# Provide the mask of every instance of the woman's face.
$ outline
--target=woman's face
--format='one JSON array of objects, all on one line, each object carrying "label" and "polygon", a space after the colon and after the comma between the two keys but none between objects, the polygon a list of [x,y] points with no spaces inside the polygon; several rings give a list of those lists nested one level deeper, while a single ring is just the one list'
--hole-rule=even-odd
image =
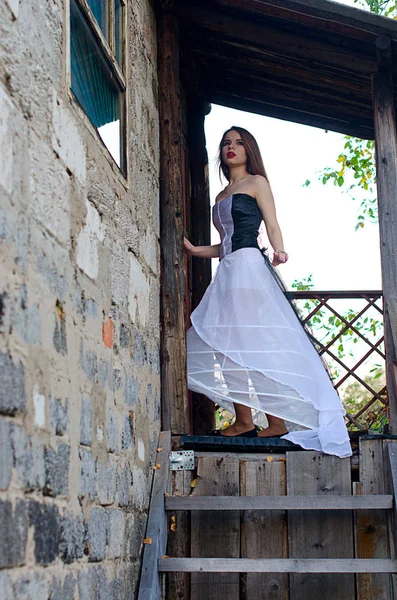
[{"label": "woman's face", "polygon": [[223,140],[222,147],[222,161],[228,168],[238,166],[245,165],[247,161],[247,157],[245,148],[242,140],[239,133],[234,130],[229,130],[226,134]]}]

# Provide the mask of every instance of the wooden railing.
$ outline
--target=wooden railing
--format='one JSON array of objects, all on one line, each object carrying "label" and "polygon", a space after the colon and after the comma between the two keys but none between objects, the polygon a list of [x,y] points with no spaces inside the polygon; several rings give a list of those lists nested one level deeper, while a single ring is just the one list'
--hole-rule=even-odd
[{"label": "wooden railing", "polygon": [[[309,324],[318,349],[328,365],[335,389],[339,392],[346,409],[346,419],[349,426],[361,430],[373,427],[380,429],[384,428],[388,421],[388,406],[387,389],[383,379],[386,371],[384,345],[382,291],[309,291],[286,292],[288,297],[294,299],[296,304],[302,315],[304,322]],[[346,388],[353,383],[357,385],[350,387],[351,395],[355,392],[357,397],[346,400]],[[337,309],[334,304],[346,304],[346,300],[351,300],[347,309]],[[375,357],[377,361],[372,363],[372,368],[364,375],[358,371],[369,367]],[[357,309],[350,305],[356,303]],[[371,369],[374,375],[370,375]],[[378,381],[383,383],[376,385]]]}]

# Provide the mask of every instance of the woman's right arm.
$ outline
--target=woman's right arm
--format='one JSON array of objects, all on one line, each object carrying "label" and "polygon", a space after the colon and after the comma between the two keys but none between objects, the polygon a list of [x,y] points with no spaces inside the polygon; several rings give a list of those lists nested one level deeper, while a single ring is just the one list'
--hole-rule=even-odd
[{"label": "woman's right arm", "polygon": [[220,244],[209,246],[193,246],[187,238],[184,238],[184,245],[185,251],[193,256],[204,258],[215,258],[219,257]]}]

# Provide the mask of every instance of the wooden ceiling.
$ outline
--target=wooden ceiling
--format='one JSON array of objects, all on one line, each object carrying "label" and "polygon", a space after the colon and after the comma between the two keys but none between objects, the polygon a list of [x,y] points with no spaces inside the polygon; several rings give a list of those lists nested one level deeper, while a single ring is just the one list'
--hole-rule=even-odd
[{"label": "wooden ceiling", "polygon": [[364,138],[373,138],[373,116],[371,94],[371,74],[377,70],[375,40],[380,35],[388,35],[392,40],[394,59],[397,46],[397,22],[361,10],[325,0],[175,0],[174,11],[179,21],[181,60],[181,76],[188,95],[202,97],[209,102],[331,130]]}]

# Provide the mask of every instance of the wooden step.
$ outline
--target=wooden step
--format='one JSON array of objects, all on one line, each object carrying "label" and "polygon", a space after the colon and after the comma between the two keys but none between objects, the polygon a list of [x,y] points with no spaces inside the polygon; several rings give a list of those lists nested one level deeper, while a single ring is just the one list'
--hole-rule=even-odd
[{"label": "wooden step", "polygon": [[309,496],[170,496],[165,498],[165,508],[169,511],[202,510],[212,511],[217,510],[364,510],[393,509],[393,495],[331,496]]},{"label": "wooden step", "polygon": [[207,573],[211,572],[224,573],[327,573],[397,573],[397,560],[389,559],[285,559],[278,558],[270,559],[236,559],[214,558],[161,558],[159,562],[159,572],[200,572]]}]

